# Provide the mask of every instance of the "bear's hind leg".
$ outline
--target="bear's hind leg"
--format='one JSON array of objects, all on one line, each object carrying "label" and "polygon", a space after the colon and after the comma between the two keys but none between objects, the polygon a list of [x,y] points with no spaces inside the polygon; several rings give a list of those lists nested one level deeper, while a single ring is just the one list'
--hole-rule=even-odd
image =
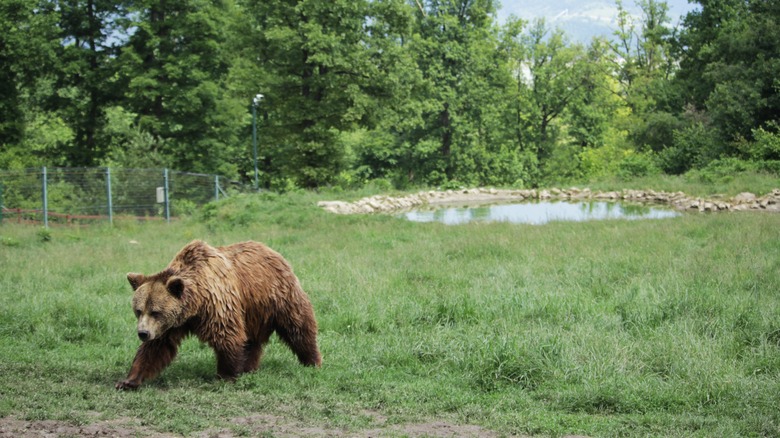
[{"label": "bear's hind leg", "polygon": [[257,343],[249,342],[245,347],[245,359],[243,369],[242,371],[243,373],[255,371],[259,367],[259,363],[263,353],[263,346],[261,343]]},{"label": "bear's hind leg", "polygon": [[321,366],[322,359],[316,343],[316,325],[312,331],[311,327],[295,328],[289,329],[280,326],[275,330],[284,343],[288,345],[298,358],[301,364],[308,366]]}]

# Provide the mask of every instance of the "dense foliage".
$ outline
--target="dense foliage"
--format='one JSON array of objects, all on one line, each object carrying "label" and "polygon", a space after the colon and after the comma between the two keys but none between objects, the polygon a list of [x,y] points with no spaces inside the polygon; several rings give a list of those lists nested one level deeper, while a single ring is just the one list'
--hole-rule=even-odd
[{"label": "dense foliage", "polygon": [[609,176],[638,176],[660,172],[678,174],[711,166],[780,171],[780,94],[776,74],[780,69],[780,3],[757,0],[703,0],[673,29],[665,1],[637,0],[642,16],[631,16],[620,2],[614,38],[593,40],[586,48],[541,21],[530,23],[514,18],[498,23],[496,0],[218,0],[0,0],[0,168],[11,169],[45,165],[88,166],[172,167],[184,171],[216,173],[247,180],[253,177],[251,98],[261,92],[266,98],[256,106],[261,184],[274,188],[360,185],[374,179],[398,186],[481,184],[532,186],[550,182]]}]

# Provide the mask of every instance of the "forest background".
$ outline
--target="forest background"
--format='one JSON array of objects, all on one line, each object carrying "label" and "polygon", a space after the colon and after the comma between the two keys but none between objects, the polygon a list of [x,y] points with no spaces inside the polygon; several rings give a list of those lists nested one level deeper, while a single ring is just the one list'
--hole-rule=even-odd
[{"label": "forest background", "polygon": [[248,182],[253,178],[252,99],[259,92],[266,97],[256,106],[261,186],[277,190],[326,186],[354,187],[373,182],[385,187],[485,185],[537,186],[557,182],[691,172],[728,174],[743,170],[780,173],[780,1],[755,0],[701,0],[685,17],[671,17],[664,1],[637,0],[641,14],[632,16],[619,0],[614,36],[579,44],[542,20],[525,21],[513,16],[499,22],[494,0],[0,0],[0,169],[58,166],[168,167],[182,171],[213,173]]}]

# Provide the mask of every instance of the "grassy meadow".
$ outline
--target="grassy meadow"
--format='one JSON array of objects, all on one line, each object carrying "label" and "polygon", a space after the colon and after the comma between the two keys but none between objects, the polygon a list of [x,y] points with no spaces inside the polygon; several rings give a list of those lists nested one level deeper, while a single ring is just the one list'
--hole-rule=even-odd
[{"label": "grassy meadow", "polygon": [[[631,221],[619,220],[542,225],[481,224],[453,226],[411,222],[384,215],[335,216],[317,209],[316,201],[355,197],[360,194],[295,193],[284,195],[239,195],[206,208],[198,216],[166,225],[117,220],[113,226],[42,228],[4,224],[0,235],[0,416],[28,421],[55,420],[78,424],[117,419],[155,432],[190,435],[207,430],[226,430],[236,435],[252,433],[237,419],[267,412],[350,434],[375,427],[380,415],[387,425],[433,420],[478,425],[502,435],[677,436],[780,436],[780,215],[760,213],[687,214],[675,219]],[[180,248],[195,237],[216,245],[251,239],[265,242],[289,259],[316,309],[324,361],[322,369],[302,368],[288,349],[275,340],[267,348],[260,370],[231,384],[218,380],[212,350],[189,338],[174,363],[159,377],[135,392],[115,392],[113,383],[125,377],[138,344],[125,274],[129,271],[159,272]]]}]

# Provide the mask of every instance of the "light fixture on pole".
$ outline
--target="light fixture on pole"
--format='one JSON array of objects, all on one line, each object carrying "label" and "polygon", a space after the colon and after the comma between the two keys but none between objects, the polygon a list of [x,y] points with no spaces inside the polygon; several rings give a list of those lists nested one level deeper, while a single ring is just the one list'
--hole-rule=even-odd
[{"label": "light fixture on pole", "polygon": [[254,165],[254,189],[258,191],[259,185],[258,157],[257,144],[257,137],[256,114],[256,109],[259,104],[264,98],[263,94],[258,94],[253,98],[252,109],[252,123],[253,127],[252,136],[253,145]]}]

